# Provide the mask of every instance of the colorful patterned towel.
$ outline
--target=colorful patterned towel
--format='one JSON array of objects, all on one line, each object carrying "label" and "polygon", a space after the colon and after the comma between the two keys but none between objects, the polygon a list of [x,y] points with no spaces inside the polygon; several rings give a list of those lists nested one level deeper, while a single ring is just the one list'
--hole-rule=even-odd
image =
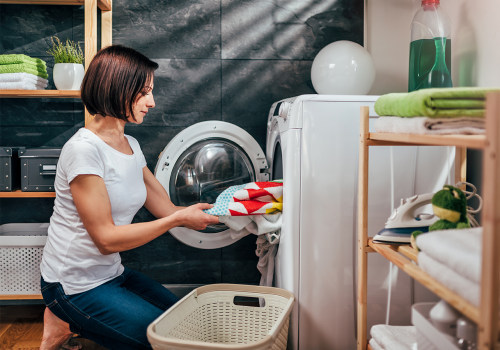
[{"label": "colorful patterned towel", "polygon": [[223,191],[217,198],[213,208],[204,211],[209,214],[219,216],[240,216],[251,215],[270,214],[282,211],[282,206],[283,186],[282,181],[270,181],[268,182],[253,182],[245,184],[232,186]]}]

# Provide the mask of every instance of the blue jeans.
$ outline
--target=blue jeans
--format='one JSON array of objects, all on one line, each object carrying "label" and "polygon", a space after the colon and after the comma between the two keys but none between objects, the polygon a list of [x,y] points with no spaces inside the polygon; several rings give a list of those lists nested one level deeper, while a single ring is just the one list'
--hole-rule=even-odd
[{"label": "blue jeans", "polygon": [[70,324],[70,330],[109,349],[151,349],[146,333],[148,325],[178,300],[176,296],[159,283],[136,271],[125,268],[124,273],[110,281],[88,291],[72,295],[66,295],[60,283],[48,283],[41,279],[41,289],[45,305],[59,318]]}]

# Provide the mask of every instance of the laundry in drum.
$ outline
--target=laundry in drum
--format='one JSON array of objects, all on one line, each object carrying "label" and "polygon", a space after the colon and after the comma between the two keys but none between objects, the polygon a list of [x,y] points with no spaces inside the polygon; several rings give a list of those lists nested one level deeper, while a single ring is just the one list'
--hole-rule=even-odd
[{"label": "laundry in drum", "polygon": [[282,180],[273,180],[275,181],[251,182],[244,184],[231,186],[225,189],[217,198],[212,208],[205,210],[206,213],[218,216],[240,216],[257,215],[279,213],[282,211],[283,194],[283,185]]}]

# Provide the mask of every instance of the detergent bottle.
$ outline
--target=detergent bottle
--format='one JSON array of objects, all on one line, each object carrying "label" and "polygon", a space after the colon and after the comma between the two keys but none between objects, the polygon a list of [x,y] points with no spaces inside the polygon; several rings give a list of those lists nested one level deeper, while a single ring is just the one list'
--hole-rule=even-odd
[{"label": "detergent bottle", "polygon": [[421,7],[416,13],[411,24],[411,36],[409,62],[409,71],[408,92],[425,88],[438,87],[452,87],[451,70],[451,27],[449,19],[440,6],[440,0],[421,0]]}]

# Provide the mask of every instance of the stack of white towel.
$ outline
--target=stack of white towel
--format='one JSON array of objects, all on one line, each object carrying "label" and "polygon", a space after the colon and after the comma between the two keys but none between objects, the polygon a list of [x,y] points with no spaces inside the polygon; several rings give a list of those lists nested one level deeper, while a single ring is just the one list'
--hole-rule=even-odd
[{"label": "stack of white towel", "polygon": [[4,55],[0,55],[0,90],[6,90],[15,89],[30,90],[45,89],[48,84],[48,76],[45,61],[22,54],[6,54]]},{"label": "stack of white towel", "polygon": [[374,128],[376,132],[403,133],[440,135],[455,134],[462,134],[466,135],[473,134],[485,134],[485,122],[484,118],[461,117],[451,118],[440,118],[418,117],[407,118],[394,116],[383,117],[377,118],[374,124]]},{"label": "stack of white towel", "polygon": [[417,236],[416,242],[421,251],[418,255],[418,264],[422,270],[426,272],[435,279],[452,290],[475,306],[479,306],[480,292],[481,262],[482,242],[482,227],[451,230],[433,231]]},{"label": "stack of white towel", "polygon": [[417,350],[417,332],[415,326],[403,326],[381,325],[382,324],[372,326],[370,332],[371,338],[369,342],[370,345],[373,350]]}]

